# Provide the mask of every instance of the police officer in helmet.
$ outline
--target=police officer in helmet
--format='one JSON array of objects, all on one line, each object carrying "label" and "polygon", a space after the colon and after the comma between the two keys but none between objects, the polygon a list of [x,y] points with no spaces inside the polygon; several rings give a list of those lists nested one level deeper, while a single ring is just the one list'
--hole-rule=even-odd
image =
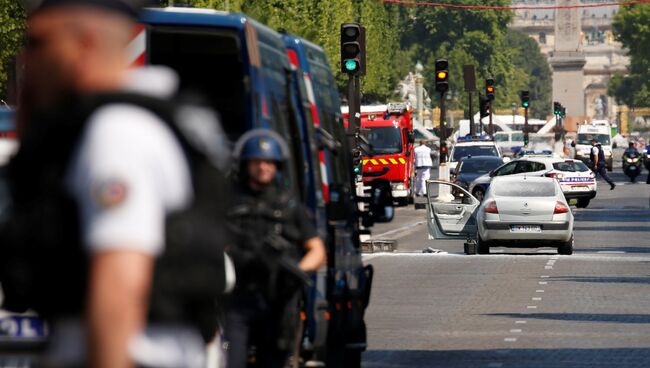
[{"label": "police officer in helmet", "polygon": [[610,186],[610,190],[613,190],[616,186],[616,185],[607,174],[607,172],[604,151],[600,142],[596,138],[592,138],[592,148],[590,152],[590,157],[592,165],[592,169],[595,174],[599,174]]},{"label": "police officer in helmet", "polygon": [[[295,342],[300,298],[305,285],[309,280],[305,274],[315,271],[325,263],[326,255],[322,240],[318,237],[309,213],[291,194],[282,181],[287,178],[283,170],[289,155],[286,144],[278,134],[268,130],[258,129],[247,133],[239,140],[235,148],[239,170],[235,183],[236,198],[226,217],[240,238],[229,252],[234,260],[237,273],[237,283],[226,319],[225,337],[228,342],[228,368],[243,368],[253,363],[258,367],[283,367]],[[254,358],[248,355],[254,346]]]}]

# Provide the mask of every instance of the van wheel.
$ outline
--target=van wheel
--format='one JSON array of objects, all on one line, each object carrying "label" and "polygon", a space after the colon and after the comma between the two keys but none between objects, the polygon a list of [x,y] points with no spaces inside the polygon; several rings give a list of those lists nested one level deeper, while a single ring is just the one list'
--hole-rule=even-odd
[{"label": "van wheel", "polygon": [[477,250],[477,254],[490,254],[490,244],[481,239],[480,234],[477,239],[476,250]]},{"label": "van wheel", "polygon": [[585,208],[589,205],[590,201],[590,199],[588,198],[581,198],[577,200],[576,208]]},{"label": "van wheel", "polygon": [[571,255],[573,254],[574,242],[574,236],[572,235],[570,239],[566,242],[561,244],[558,248],[558,254],[565,255]]},{"label": "van wheel", "polygon": [[483,189],[479,188],[475,188],[472,192],[472,194],[475,198],[481,202],[483,201],[485,193],[484,193]]}]

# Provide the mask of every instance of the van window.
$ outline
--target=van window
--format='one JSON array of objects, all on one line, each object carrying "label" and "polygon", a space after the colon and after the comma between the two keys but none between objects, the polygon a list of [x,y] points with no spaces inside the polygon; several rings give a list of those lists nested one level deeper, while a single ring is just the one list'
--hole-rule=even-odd
[{"label": "van window", "polygon": [[577,136],[577,144],[586,145],[591,145],[591,142],[593,138],[597,139],[600,144],[603,145],[610,145],[610,136],[606,134],[581,133],[580,132]]},{"label": "van window", "polygon": [[197,28],[159,27],[153,27],[150,32],[149,59],[151,64],[167,65],[176,71],[180,76],[181,90],[190,93],[194,92],[206,99],[209,104],[220,114],[223,127],[230,139],[234,141],[247,130],[246,117],[246,106],[247,96],[245,72],[241,45],[236,31]]},{"label": "van window", "polygon": [[498,142],[508,142],[509,140],[509,134],[507,133],[497,133],[495,136],[495,140]]}]

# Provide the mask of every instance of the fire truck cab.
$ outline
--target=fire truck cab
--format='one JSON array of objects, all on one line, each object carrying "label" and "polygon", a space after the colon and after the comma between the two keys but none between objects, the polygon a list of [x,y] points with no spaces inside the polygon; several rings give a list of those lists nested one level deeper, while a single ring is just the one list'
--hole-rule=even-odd
[{"label": "fire truck cab", "polygon": [[395,103],[379,107],[375,106],[361,107],[361,128],[365,130],[371,149],[371,155],[363,157],[363,184],[376,180],[386,180],[391,184],[393,198],[401,205],[412,203],[414,195],[415,174],[414,161],[414,135],[412,118],[410,109],[405,103]]}]

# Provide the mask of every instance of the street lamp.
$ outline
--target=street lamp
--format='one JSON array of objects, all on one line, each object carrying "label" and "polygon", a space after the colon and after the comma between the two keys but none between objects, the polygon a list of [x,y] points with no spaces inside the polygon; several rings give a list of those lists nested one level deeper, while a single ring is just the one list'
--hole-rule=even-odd
[{"label": "street lamp", "polygon": [[517,109],[517,104],[514,102],[512,102],[511,106],[512,110],[513,122],[513,129],[515,129],[515,117]]}]

